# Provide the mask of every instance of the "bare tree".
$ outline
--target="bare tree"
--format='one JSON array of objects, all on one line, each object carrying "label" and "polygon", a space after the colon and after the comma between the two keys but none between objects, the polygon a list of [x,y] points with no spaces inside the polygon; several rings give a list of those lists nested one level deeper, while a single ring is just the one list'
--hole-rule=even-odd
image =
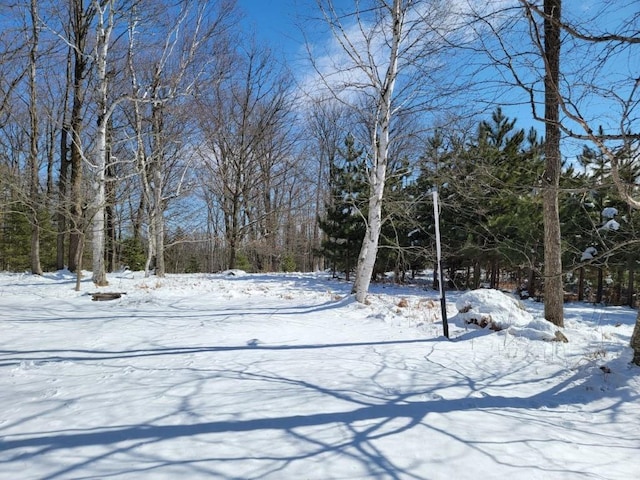
[{"label": "bare tree", "polygon": [[[545,1],[542,7],[537,3],[520,0],[530,21],[534,42],[540,47],[542,35],[535,29],[536,19],[543,19],[545,26],[545,40],[550,31],[559,38],[560,34],[564,35],[563,42],[572,47],[561,57],[576,66],[572,72],[561,73],[560,80],[549,84],[550,94],[563,115],[546,123],[571,138],[592,142],[610,164],[612,177],[621,197],[633,208],[640,209],[640,203],[635,185],[629,185],[621,174],[621,159],[637,161],[640,137],[637,110],[640,100],[640,82],[635,71],[626,67],[628,60],[637,57],[640,44],[639,29],[640,15],[634,2],[620,2],[615,5],[604,4],[591,22],[577,16],[562,20],[559,14],[560,1]],[[631,341],[634,354],[633,362],[640,366],[640,317],[639,313]],[[597,101],[606,105],[602,112],[597,112],[592,107]],[[533,104],[533,91],[529,89]]]},{"label": "bare tree", "polygon": [[563,327],[563,304],[564,298],[561,241],[558,195],[561,165],[559,114],[560,49],[561,45],[559,22],[561,17],[561,0],[545,0],[544,5],[545,16],[544,25],[544,51],[543,56],[545,67],[544,85],[545,89],[545,171],[542,176],[543,192],[544,256],[545,261],[544,306],[546,319],[557,326]]},{"label": "bare tree", "polygon": [[[175,11],[177,15],[164,18],[160,25],[146,26],[140,21],[142,12],[135,12],[130,29],[129,67],[133,88],[133,100],[135,104],[135,134],[137,162],[149,219],[148,254],[145,270],[148,274],[155,258],[155,273],[161,277],[165,274],[164,257],[165,223],[164,214],[169,200],[181,194],[185,170],[183,165],[177,176],[177,182],[172,186],[166,181],[174,172],[169,165],[178,166],[177,160],[184,156],[185,150],[192,147],[184,137],[185,132],[178,129],[181,124],[184,128],[185,115],[180,115],[179,111],[187,107],[186,99],[197,92],[207,75],[217,75],[226,55],[228,26],[232,23],[235,5],[233,1],[219,1],[214,9],[208,0],[191,1],[181,0],[175,9],[158,9],[155,14],[162,16]],[[134,46],[135,38],[140,38],[145,28],[154,31],[155,37],[160,30],[164,36],[161,45]]]},{"label": "bare tree", "polygon": [[72,102],[69,127],[71,133],[70,160],[71,173],[70,178],[70,211],[71,231],[69,245],[69,255],[68,266],[70,271],[76,271],[80,274],[81,263],[84,243],[84,218],[83,169],[85,158],[85,153],[83,144],[84,114],[86,95],[86,81],[90,68],[89,36],[92,23],[96,13],[93,1],[85,8],[83,0],[71,0],[69,4],[70,28],[69,37],[67,41],[73,51]]},{"label": "bare tree", "polygon": [[69,120],[69,112],[68,105],[72,87],[72,61],[73,55],[71,46],[67,48],[64,88],[62,95],[62,109],[59,145],[59,169],[57,187],[58,185],[58,206],[56,216],[57,231],[56,242],[56,267],[59,271],[65,267],[65,241],[67,234],[67,211],[66,207],[68,192],[70,159],[69,158],[69,133],[70,129]]},{"label": "bare tree", "polygon": [[[369,181],[370,191],[365,236],[360,254],[353,288],[357,301],[364,303],[373,272],[382,224],[382,204],[388,165],[390,144],[396,140],[390,136],[393,119],[402,110],[410,110],[417,113],[444,106],[449,93],[459,88],[459,77],[437,78],[445,62],[438,61],[446,51],[450,66],[454,61],[448,45],[456,43],[455,33],[461,26],[453,17],[452,3],[417,0],[386,0],[358,1],[347,11],[340,11],[332,0],[319,0],[318,4],[337,44],[337,49],[325,57],[312,54],[314,65],[323,85],[334,97],[353,110],[364,120],[368,134]],[[325,67],[326,63],[331,65],[330,70]]]},{"label": "bare tree", "polygon": [[208,178],[204,187],[214,192],[224,216],[225,233],[228,252],[228,268],[236,268],[238,250],[243,240],[252,234],[255,248],[264,244],[264,248],[256,248],[258,268],[270,270],[273,266],[273,256],[284,195],[283,181],[290,172],[286,163],[291,160],[291,113],[292,97],[289,76],[279,68],[268,51],[263,51],[253,42],[244,52],[240,52],[234,61],[235,73],[212,89],[212,94],[202,98],[198,117],[206,142],[202,153],[203,163],[208,172]]},{"label": "bare tree", "polygon": [[107,75],[108,57],[115,16],[115,7],[114,0],[107,0],[102,2],[94,0],[94,7],[97,14],[96,37],[94,52],[94,61],[96,68],[96,87],[98,113],[95,152],[91,166],[93,170],[93,180],[94,188],[91,215],[92,247],[92,281],[98,286],[108,285],[105,266],[105,205],[106,201],[105,182],[108,158],[107,137],[108,124],[116,103],[108,104],[108,79]]},{"label": "bare tree", "polygon": [[[338,157],[348,131],[344,123],[347,111],[345,107],[334,99],[324,100],[320,99],[312,103],[308,115],[307,124],[308,136],[311,140],[308,155],[315,160],[314,170],[316,175],[314,182],[313,218],[318,219],[322,217],[329,194],[330,187],[329,182],[330,178],[329,169]],[[314,221],[313,226],[312,243],[314,251],[319,251],[321,244],[321,235],[319,222]],[[313,255],[313,270],[318,270],[322,268],[321,259],[318,255]]]}]

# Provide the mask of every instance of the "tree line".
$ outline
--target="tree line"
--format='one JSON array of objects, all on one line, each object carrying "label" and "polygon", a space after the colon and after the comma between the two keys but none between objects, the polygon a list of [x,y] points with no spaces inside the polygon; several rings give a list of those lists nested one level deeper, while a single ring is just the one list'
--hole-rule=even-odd
[{"label": "tree line", "polygon": [[[392,271],[397,281],[411,281],[417,272],[434,268],[434,214],[430,193],[436,190],[440,194],[443,255],[450,289],[474,289],[483,286],[516,290],[524,297],[543,298],[544,266],[541,175],[544,169],[543,140],[534,129],[524,131],[498,107],[489,119],[482,121],[467,137],[440,132],[429,138],[423,155],[416,158],[393,159],[389,172],[391,180],[384,198],[384,221],[375,271],[379,276]],[[559,201],[563,238],[564,294],[569,299],[635,306],[635,272],[637,244],[638,214],[623,201],[612,180],[610,169],[595,150],[585,147],[576,162],[564,163]],[[353,136],[348,136],[330,167],[331,191],[320,225],[326,235],[321,250],[333,273],[348,278],[354,267],[364,234],[368,192],[363,149],[356,147]],[[632,158],[626,158],[624,175],[631,180],[639,178],[640,168]]]}]

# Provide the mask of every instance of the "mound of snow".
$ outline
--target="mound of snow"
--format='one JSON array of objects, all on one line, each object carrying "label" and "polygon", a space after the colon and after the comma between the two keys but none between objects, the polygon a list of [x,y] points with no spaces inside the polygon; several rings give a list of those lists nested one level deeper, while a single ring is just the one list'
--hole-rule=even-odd
[{"label": "mound of snow", "polygon": [[506,331],[510,334],[515,336],[527,338],[533,340],[558,341],[567,341],[565,337],[557,335],[558,328],[549,321],[542,319],[534,319],[525,326],[512,326]]},{"label": "mound of snow", "polygon": [[513,297],[497,290],[489,289],[480,289],[467,292],[461,295],[456,302],[456,307],[458,311],[458,317],[467,324],[471,323],[483,326],[489,326],[493,329],[498,330],[502,330],[514,325],[525,325],[529,323],[533,320],[533,316],[525,310],[521,303]]},{"label": "mound of snow", "polygon": [[459,312],[456,317],[463,325],[475,324],[483,328],[488,327],[493,330],[507,330],[509,334],[532,339],[538,339],[550,341],[557,339],[556,334],[557,327],[543,319],[535,319],[532,314],[527,311],[519,300],[498,290],[488,289],[480,289],[463,293],[456,302],[456,307]]}]

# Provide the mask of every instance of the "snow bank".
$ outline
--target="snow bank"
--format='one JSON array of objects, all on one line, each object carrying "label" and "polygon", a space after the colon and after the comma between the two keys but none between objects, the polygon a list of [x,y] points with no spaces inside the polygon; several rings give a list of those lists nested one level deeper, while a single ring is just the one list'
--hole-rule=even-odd
[{"label": "snow bank", "polygon": [[556,340],[556,333],[557,327],[543,319],[535,319],[532,314],[527,311],[519,300],[498,290],[488,289],[478,289],[463,294],[456,300],[456,306],[458,313],[454,319],[464,326],[471,324],[498,331],[506,330],[510,334],[531,339],[552,340]]}]

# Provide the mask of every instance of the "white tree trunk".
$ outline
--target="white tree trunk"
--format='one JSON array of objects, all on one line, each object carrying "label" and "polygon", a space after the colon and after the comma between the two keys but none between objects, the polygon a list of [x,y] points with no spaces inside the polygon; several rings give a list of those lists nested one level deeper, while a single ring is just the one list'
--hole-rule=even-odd
[{"label": "white tree trunk", "polygon": [[154,258],[156,254],[156,240],[155,227],[156,223],[154,219],[154,215],[155,214],[151,213],[149,223],[150,225],[147,238],[147,255],[144,270],[145,274],[145,278],[150,277],[151,273],[151,266]]},{"label": "white tree trunk", "polygon": [[[92,281],[98,286],[104,286],[108,285],[105,266],[105,202],[106,198],[105,191],[105,177],[104,170],[105,166],[104,161],[98,166],[96,174],[95,183],[96,188],[94,194],[93,206],[92,211],[94,212],[91,223],[92,235],[92,255],[93,259],[92,268],[93,272]],[[106,151],[106,142],[102,138],[104,144],[101,148]],[[99,140],[102,134],[98,133]]]},{"label": "white tree trunk", "polygon": [[[356,300],[361,303],[365,302],[366,297],[372,277],[376,260],[380,234],[382,225],[382,201],[386,177],[386,151],[383,163],[379,159],[370,175],[370,187],[369,210],[366,230],[358,260],[353,288],[353,292],[356,296]],[[385,133],[388,139],[388,128]]]},{"label": "white tree trunk", "polygon": [[154,202],[153,206],[154,212],[153,216],[156,254],[156,276],[165,277],[164,244],[164,233],[165,233],[163,200],[162,194],[164,190],[163,179],[163,173],[160,165],[154,163],[153,179],[155,188],[154,193]]},{"label": "white tree trunk", "polygon": [[114,16],[112,1],[107,2],[101,9],[99,1],[93,0],[98,14],[97,36],[95,51],[97,74],[98,104],[99,113],[96,137],[96,153],[94,157],[94,197],[91,210],[93,215],[91,220],[93,271],[92,281],[98,286],[109,285],[106,277],[105,258],[105,204],[106,200],[105,185],[106,167],[108,151],[107,146],[107,126],[111,111],[107,111],[107,95],[108,91],[107,78],[107,57]]},{"label": "white tree trunk", "polygon": [[375,72],[371,72],[371,77],[379,95],[376,115],[372,129],[372,140],[373,162],[372,169],[369,174],[370,186],[369,208],[366,231],[358,261],[353,289],[357,302],[364,303],[366,298],[374,269],[382,224],[382,203],[386,179],[392,110],[393,93],[398,73],[398,60],[404,20],[403,2],[399,0],[394,0],[391,11],[392,31],[392,37],[389,52],[389,62],[383,82],[378,84]]}]

